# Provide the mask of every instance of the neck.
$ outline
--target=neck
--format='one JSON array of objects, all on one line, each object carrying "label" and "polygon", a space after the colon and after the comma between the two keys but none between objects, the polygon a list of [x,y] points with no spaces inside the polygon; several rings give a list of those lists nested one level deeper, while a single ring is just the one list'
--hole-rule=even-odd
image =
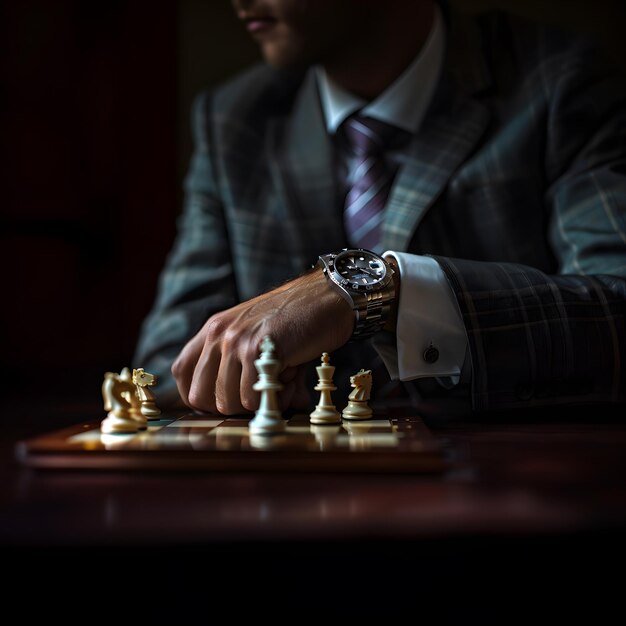
[{"label": "neck", "polygon": [[387,5],[396,9],[385,12],[362,15],[363,23],[362,34],[357,41],[351,41],[339,55],[322,64],[329,76],[346,90],[368,101],[373,100],[398,78],[414,59],[425,44],[432,27],[434,18],[434,6],[432,2],[391,2]]}]

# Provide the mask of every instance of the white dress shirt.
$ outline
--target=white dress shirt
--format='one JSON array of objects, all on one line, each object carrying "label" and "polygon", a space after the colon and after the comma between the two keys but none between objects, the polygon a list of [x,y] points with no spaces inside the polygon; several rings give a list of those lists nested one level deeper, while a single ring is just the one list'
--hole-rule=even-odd
[{"label": "white dress shirt", "polygon": [[[444,273],[438,263],[429,257],[388,250],[383,254],[395,257],[400,271],[401,281],[395,347],[379,342],[374,342],[392,377],[405,381],[427,377],[434,377],[447,386],[458,382],[467,347],[467,337],[456,299]],[[413,62],[383,93],[369,103],[348,92],[332,80],[322,68],[317,68],[317,77],[328,132],[333,134],[347,117],[359,109],[364,114],[398,126],[412,133],[418,130],[435,90],[443,62],[446,36],[445,26],[440,10],[436,5],[432,29],[424,45]],[[433,363],[426,363],[422,354],[431,345],[439,350],[439,358]],[[402,160],[402,154],[393,157]]]}]

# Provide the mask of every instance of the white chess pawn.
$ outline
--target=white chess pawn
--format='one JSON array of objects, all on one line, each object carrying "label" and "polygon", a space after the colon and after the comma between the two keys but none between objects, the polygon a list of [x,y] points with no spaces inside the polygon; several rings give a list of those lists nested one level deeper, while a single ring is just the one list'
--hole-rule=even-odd
[{"label": "white chess pawn", "polygon": [[277,394],[283,387],[278,378],[281,363],[275,356],[275,346],[270,337],[266,335],[261,344],[261,354],[254,362],[259,375],[257,382],[253,385],[254,389],[261,392],[260,403],[254,417],[249,424],[249,433],[254,434],[271,434],[286,431],[286,426],[279,407]]},{"label": "white chess pawn", "polygon": [[310,414],[310,420],[312,424],[336,424],[341,423],[341,415],[332,402],[331,396],[331,392],[337,389],[332,380],[335,369],[329,362],[330,361],[328,353],[324,352],[321,357],[321,365],[316,367],[318,378],[318,383],[313,389],[321,392],[319,402],[316,406],[315,410]]}]

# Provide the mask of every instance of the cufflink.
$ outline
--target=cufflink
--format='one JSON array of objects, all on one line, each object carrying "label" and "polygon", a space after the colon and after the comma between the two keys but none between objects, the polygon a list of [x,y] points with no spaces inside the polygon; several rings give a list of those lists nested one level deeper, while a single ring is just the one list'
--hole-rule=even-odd
[{"label": "cufflink", "polygon": [[423,353],[423,358],[425,362],[430,364],[434,363],[438,360],[439,356],[439,351],[431,342],[429,346]]}]

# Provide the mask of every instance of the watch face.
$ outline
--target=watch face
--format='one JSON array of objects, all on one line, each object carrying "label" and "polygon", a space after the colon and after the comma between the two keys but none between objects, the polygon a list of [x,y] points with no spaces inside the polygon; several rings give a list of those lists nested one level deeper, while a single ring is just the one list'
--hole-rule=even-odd
[{"label": "watch face", "polygon": [[352,288],[357,290],[362,289],[367,290],[379,285],[385,278],[387,274],[386,265],[377,257],[365,251],[360,251],[349,251],[338,254],[334,262],[336,274]]}]

